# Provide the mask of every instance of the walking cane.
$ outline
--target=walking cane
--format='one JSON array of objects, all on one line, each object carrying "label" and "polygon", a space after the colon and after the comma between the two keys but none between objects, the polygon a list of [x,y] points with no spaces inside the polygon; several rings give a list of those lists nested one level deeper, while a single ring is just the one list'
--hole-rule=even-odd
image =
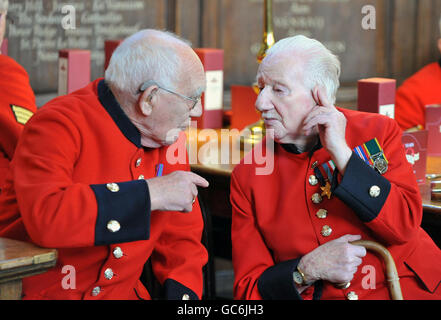
[{"label": "walking cane", "polygon": [[386,272],[387,280],[389,284],[389,289],[391,296],[392,300],[403,300],[403,297],[399,280],[399,278],[395,263],[393,258],[389,251],[383,246],[376,242],[367,240],[359,240],[350,243],[356,245],[362,246],[369,250],[373,251],[377,253],[384,259],[386,266]]}]

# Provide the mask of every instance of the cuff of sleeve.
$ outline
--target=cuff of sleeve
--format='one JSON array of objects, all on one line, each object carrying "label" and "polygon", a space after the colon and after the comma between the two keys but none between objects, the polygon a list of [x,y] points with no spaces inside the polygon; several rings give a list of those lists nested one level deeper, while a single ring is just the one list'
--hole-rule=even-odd
[{"label": "cuff of sleeve", "polygon": [[257,284],[259,292],[264,300],[303,300],[296,288],[293,278],[293,272],[295,271],[300,260],[300,258],[282,262],[267,269],[263,273],[260,277]]},{"label": "cuff of sleeve", "polygon": [[165,299],[168,300],[199,300],[199,298],[195,292],[178,282],[172,279],[168,279],[164,282],[164,286]]},{"label": "cuff of sleeve", "polygon": [[[353,153],[349,161],[345,174],[340,183],[334,192],[336,196],[348,205],[357,215],[361,220],[366,223],[375,219],[382,209],[387,199],[391,189],[391,185],[389,181],[368,165],[354,153]],[[374,196],[370,194],[374,189],[379,190],[379,194],[374,192]]]},{"label": "cuff of sleeve", "polygon": [[150,236],[150,202],[148,186],[145,180],[134,181],[115,184],[91,185],[91,188],[95,194],[97,201],[98,210],[95,231],[95,245],[105,245],[144,240],[148,240]]}]

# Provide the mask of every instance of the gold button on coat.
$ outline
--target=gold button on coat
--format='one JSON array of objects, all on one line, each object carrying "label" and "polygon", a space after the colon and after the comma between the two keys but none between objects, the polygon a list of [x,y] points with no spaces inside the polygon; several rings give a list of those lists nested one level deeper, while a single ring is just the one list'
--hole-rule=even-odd
[{"label": "gold button on coat", "polygon": [[120,247],[116,247],[113,251],[113,256],[117,259],[119,259],[123,257],[123,252],[121,248]]},{"label": "gold button on coat", "polygon": [[316,186],[318,184],[318,180],[315,175],[311,175],[309,178],[309,184],[312,186]]},{"label": "gold button on coat", "polygon": [[141,165],[142,161],[142,159],[141,158],[137,159],[137,160],[135,164],[136,167],[139,167]]},{"label": "gold button on coat", "polygon": [[332,233],[332,228],[330,226],[326,225],[324,226],[323,227],[321,231],[322,236],[327,237],[331,235]]},{"label": "gold button on coat", "polygon": [[188,294],[184,294],[182,297],[182,300],[190,300],[190,298]]},{"label": "gold button on coat", "polygon": [[327,212],[328,214],[327,210],[323,209],[321,209],[317,211],[316,215],[319,219],[323,219],[327,218]]},{"label": "gold button on coat", "polygon": [[104,276],[107,280],[111,280],[113,278],[114,274],[112,269],[111,268],[107,268],[104,272]]},{"label": "gold button on coat", "polygon": [[109,191],[114,192],[118,192],[120,189],[118,185],[119,184],[113,183],[108,183],[107,186],[106,186]]},{"label": "gold button on coat", "polygon": [[121,228],[120,223],[118,221],[114,220],[110,220],[107,224],[107,228],[109,231],[114,233],[119,231]]},{"label": "gold button on coat", "polygon": [[354,291],[350,291],[347,295],[347,299],[350,300],[358,300],[358,296]]},{"label": "gold button on coat", "polygon": [[378,198],[380,196],[381,190],[378,186],[375,185],[370,188],[369,193],[370,197],[374,198]]},{"label": "gold button on coat", "polygon": [[145,178],[145,176],[141,174],[138,178],[138,180],[144,180]]},{"label": "gold button on coat", "polygon": [[92,290],[92,293],[91,293],[94,297],[99,295],[101,291],[101,289],[98,285],[96,288],[95,286]]},{"label": "gold button on coat", "polygon": [[322,201],[323,200],[321,195],[318,193],[316,193],[312,195],[311,199],[314,204],[320,204]]}]

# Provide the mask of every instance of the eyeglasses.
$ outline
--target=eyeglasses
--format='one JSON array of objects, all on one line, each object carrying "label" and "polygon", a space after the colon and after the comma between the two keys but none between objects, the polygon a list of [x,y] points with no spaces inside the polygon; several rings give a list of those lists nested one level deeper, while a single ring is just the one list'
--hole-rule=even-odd
[{"label": "eyeglasses", "polygon": [[139,93],[141,93],[151,86],[155,85],[159,88],[169,93],[174,94],[186,100],[192,101],[193,103],[190,109],[191,112],[196,106],[200,100],[201,98],[201,96],[197,97],[198,98],[190,97],[189,97],[171,90],[163,87],[161,86],[156,82],[152,80],[151,80],[142,84],[139,90]]}]

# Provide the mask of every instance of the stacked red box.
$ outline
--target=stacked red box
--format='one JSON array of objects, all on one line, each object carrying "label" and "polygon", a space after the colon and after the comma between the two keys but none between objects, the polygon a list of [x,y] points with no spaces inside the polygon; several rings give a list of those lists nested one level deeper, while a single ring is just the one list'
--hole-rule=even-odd
[{"label": "stacked red box", "polygon": [[201,117],[195,119],[197,122],[197,127],[200,129],[211,128],[213,129],[222,128],[223,120],[223,97],[224,75],[223,69],[224,67],[224,51],[220,49],[206,48],[198,48],[194,50],[203,64],[206,75],[206,90],[202,96],[203,113]]},{"label": "stacked red box", "polygon": [[368,79],[363,79],[358,81],[358,110],[363,112],[378,113],[389,117],[393,119],[395,118],[395,102],[396,84],[396,80],[384,78],[370,78]]},{"label": "stacked red box", "polygon": [[408,132],[404,132],[402,138],[402,142],[405,149],[406,157],[408,161],[412,166],[418,184],[425,184],[426,180],[427,158],[428,152],[427,148],[428,142],[428,130],[419,130],[421,131]]},{"label": "stacked red box", "polygon": [[252,86],[245,86],[235,85],[231,87],[231,128],[234,129],[243,130],[247,126],[256,122],[261,118],[259,113],[254,106],[258,96]]},{"label": "stacked red box", "polygon": [[426,128],[428,131],[428,155],[430,156],[441,157],[441,105],[427,105],[426,108]]},{"label": "stacked red box", "polygon": [[112,55],[115,50],[120,44],[123,40],[106,40],[104,45],[105,47],[105,54],[104,71],[106,70],[110,62]]},{"label": "stacked red box", "polygon": [[8,54],[8,39],[4,38],[0,48],[1,54],[7,56]]},{"label": "stacked red box", "polygon": [[91,71],[91,55],[89,50],[69,49],[59,50],[58,91],[58,95],[65,95],[84,87],[90,83]]}]

